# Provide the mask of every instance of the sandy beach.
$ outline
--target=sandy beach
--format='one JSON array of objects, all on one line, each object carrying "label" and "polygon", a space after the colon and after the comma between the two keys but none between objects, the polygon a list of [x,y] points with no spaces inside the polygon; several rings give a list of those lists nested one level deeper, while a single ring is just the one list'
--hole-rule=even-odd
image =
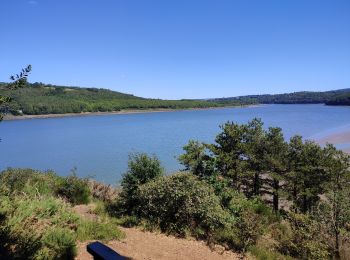
[{"label": "sandy beach", "polygon": [[338,145],[342,146],[341,149],[345,152],[349,153],[350,155],[350,126],[349,128],[329,134],[317,139],[315,139],[316,142],[322,145],[326,145],[324,144],[329,143],[336,145],[337,146]]},{"label": "sandy beach", "polygon": [[323,144],[330,143],[337,144],[350,143],[350,129],[348,130],[343,132],[335,133],[329,135],[321,138],[317,140],[318,143]]}]

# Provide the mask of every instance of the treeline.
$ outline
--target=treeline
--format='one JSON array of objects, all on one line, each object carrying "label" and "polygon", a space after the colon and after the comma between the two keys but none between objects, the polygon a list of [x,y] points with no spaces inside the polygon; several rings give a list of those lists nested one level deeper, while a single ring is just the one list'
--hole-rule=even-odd
[{"label": "treeline", "polygon": [[253,255],[258,259],[329,259],[334,258],[349,259],[350,219],[350,156],[330,145],[322,147],[311,141],[304,141],[301,136],[294,136],[287,143],[280,128],[272,126],[265,131],[262,121],[255,119],[248,123],[241,125],[230,122],[223,125],[213,144],[190,141],[184,148],[185,153],[178,158],[185,167],[186,172],[165,176],[158,158],[140,154],[130,157],[128,172],[124,176],[122,182],[122,191],[116,201],[108,206],[110,213],[115,216],[125,216],[127,225],[142,225],[149,229],[159,229],[164,232],[181,236],[191,236],[207,240],[209,244],[217,243],[229,248]]},{"label": "treeline", "polygon": [[150,99],[143,98],[106,89],[96,88],[90,88],[68,87],[39,83],[28,83],[24,81],[21,87],[9,88],[10,84],[0,83],[0,109],[2,113],[10,113],[14,115],[18,115],[25,114],[29,115],[52,114],[78,113],[87,112],[104,112],[117,111],[125,109],[175,109],[200,108],[247,105],[256,104],[311,104],[324,103],[328,105],[349,105],[350,89],[322,92],[299,92],[287,94],[267,95],[254,95],[228,98],[224,98],[204,100],[172,100]]},{"label": "treeline", "polygon": [[328,105],[335,105],[339,102],[343,102],[342,105],[348,105],[349,103],[346,98],[350,96],[350,89],[341,89],[343,90],[338,90],[322,92],[307,92],[307,91],[291,93],[270,95],[253,95],[234,97],[222,98],[214,99],[210,99],[210,101],[215,102],[230,104],[230,102],[239,102],[245,104],[251,104],[255,103],[262,104],[317,104],[324,103]]},{"label": "treeline", "polygon": [[[64,87],[62,86],[48,85],[40,83],[27,83],[26,87],[20,88],[8,88],[6,84],[0,84],[0,95],[9,98],[11,102],[7,104],[6,110],[14,115],[23,114],[33,115],[44,114],[59,114],[70,113],[93,112],[99,112],[118,111],[124,109],[168,109],[202,108],[223,106],[223,104],[212,102],[193,100],[172,100],[150,99],[142,98],[131,95],[105,89],[93,88]],[[239,105],[239,101],[234,103]]]},{"label": "treeline", "polygon": [[344,93],[346,94],[342,94],[338,95],[326,102],[326,105],[348,105],[346,106],[350,105],[350,93]]}]

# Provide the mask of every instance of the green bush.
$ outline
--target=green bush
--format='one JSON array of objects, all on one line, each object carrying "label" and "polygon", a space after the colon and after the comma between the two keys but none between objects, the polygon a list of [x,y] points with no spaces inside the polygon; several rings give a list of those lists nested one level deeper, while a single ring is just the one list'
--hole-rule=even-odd
[{"label": "green bush", "polygon": [[45,246],[44,248],[40,249],[37,253],[35,257],[37,259],[74,259],[75,255],[76,255],[75,236],[73,235],[71,230],[64,228],[53,228],[46,233],[42,238],[42,242]]},{"label": "green bush", "polygon": [[227,245],[231,248],[244,252],[246,251],[248,247],[255,245],[258,240],[266,231],[269,223],[279,220],[269,207],[256,198],[248,199],[241,193],[232,189],[232,188],[225,187],[221,189],[216,189],[216,190],[221,200],[221,202],[225,210],[227,210],[234,219],[235,220],[231,228],[219,229],[215,230],[214,236],[216,241]]},{"label": "green bush", "polygon": [[230,215],[220,205],[219,199],[215,194],[213,190],[210,186],[193,175],[185,173],[179,173],[171,176],[159,178],[151,182],[142,185],[139,189],[138,195],[139,203],[136,211],[139,216],[149,221],[158,225],[163,232],[184,236],[189,233],[195,235],[205,234],[207,238],[215,229],[228,226],[230,222]]},{"label": "green bush", "polygon": [[163,175],[164,170],[161,166],[160,162],[156,156],[150,157],[144,153],[137,153],[129,155],[128,169],[127,173],[123,177],[121,184],[122,188],[122,191],[119,197],[118,204],[118,208],[122,211],[119,213],[131,213],[134,207],[138,202],[137,193],[139,186],[159,177]]},{"label": "green bush", "polygon": [[58,187],[56,192],[58,195],[63,197],[67,199],[70,203],[74,205],[81,204],[85,204],[89,203],[91,193],[88,185],[87,180],[82,179],[78,178],[75,174],[72,174],[61,181]]},{"label": "green bush", "polygon": [[272,233],[275,240],[278,241],[278,249],[281,253],[295,257],[299,259],[329,259],[331,255],[330,249],[326,240],[327,238],[323,236],[322,229],[319,223],[316,222],[306,215],[293,213],[289,213],[288,218],[279,225]]}]

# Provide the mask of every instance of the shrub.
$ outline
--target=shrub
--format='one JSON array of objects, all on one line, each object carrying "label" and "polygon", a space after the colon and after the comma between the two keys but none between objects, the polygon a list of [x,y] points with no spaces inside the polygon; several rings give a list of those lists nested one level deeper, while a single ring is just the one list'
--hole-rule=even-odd
[{"label": "shrub", "polygon": [[51,198],[33,199],[27,196],[23,197],[17,196],[13,197],[3,196],[0,201],[0,215],[2,216],[0,224],[0,232],[2,252],[8,253],[10,258],[29,259],[38,259],[42,258],[49,259],[61,259],[66,256],[74,256],[75,248],[75,236],[74,231],[77,227],[78,217],[70,211],[68,206],[61,200],[50,197]]},{"label": "shrub", "polygon": [[59,196],[61,196],[65,198],[71,203],[74,205],[81,204],[85,204],[89,203],[91,193],[88,185],[87,180],[81,179],[79,178],[74,174],[71,175],[63,179],[59,185],[56,192]]},{"label": "shrub", "polygon": [[254,245],[258,239],[264,232],[264,227],[261,215],[255,213],[252,209],[248,208],[241,212],[239,217],[235,223],[233,231],[234,235],[232,238],[231,242],[234,248],[238,249],[245,252],[249,246]]},{"label": "shrub", "polygon": [[36,254],[35,259],[73,259],[76,254],[75,237],[71,230],[64,228],[54,228],[49,230],[42,239],[42,243],[46,246],[39,250]]},{"label": "shrub", "polygon": [[193,175],[185,173],[180,173],[167,177],[162,177],[141,186],[137,194],[139,202],[137,210],[138,216],[146,219],[153,223],[157,224],[163,232],[172,233],[177,235],[184,236],[189,232],[191,234],[205,234],[207,238],[217,228],[228,226],[230,218],[228,213],[220,205],[220,201],[210,186]]},{"label": "shrub", "polygon": [[249,249],[249,253],[259,260],[291,260],[294,258],[287,256],[283,255],[277,252],[272,251],[266,248],[257,246],[250,246]]},{"label": "shrub", "polygon": [[122,187],[122,191],[119,198],[118,204],[119,204],[118,208],[121,209],[122,213],[131,213],[135,205],[138,203],[137,200],[138,199],[136,194],[139,186],[159,177],[162,176],[164,171],[160,164],[160,161],[154,156],[150,158],[147,154],[141,153],[133,154],[129,155],[128,169],[127,173],[123,177],[121,185]]},{"label": "shrub", "polygon": [[92,197],[105,202],[110,202],[114,201],[117,197],[120,190],[110,185],[103,184],[91,179],[88,180],[88,185],[91,192]]},{"label": "shrub", "polygon": [[331,255],[330,254],[330,249],[327,244],[327,242],[323,236],[321,227],[318,223],[314,221],[307,215],[293,213],[289,213],[288,218],[280,224],[280,226],[273,231],[272,234],[275,240],[279,242],[278,246],[278,250],[282,253],[288,255],[301,259],[329,259]]},{"label": "shrub", "polygon": [[24,193],[32,195],[52,195],[55,191],[62,180],[62,177],[57,176],[51,171],[46,172],[42,172],[30,169],[18,169],[10,168],[0,173],[0,193],[6,195],[13,195],[20,194]]},{"label": "shrub", "polygon": [[216,230],[215,234],[216,240],[227,244],[232,248],[245,252],[250,246],[255,245],[257,241],[264,233],[268,225],[269,221],[274,221],[276,218],[271,209],[264,205],[260,200],[255,198],[251,199],[247,199],[243,194],[228,188],[225,188],[220,191],[219,195],[224,206],[228,210],[235,220],[231,229],[222,229]]}]

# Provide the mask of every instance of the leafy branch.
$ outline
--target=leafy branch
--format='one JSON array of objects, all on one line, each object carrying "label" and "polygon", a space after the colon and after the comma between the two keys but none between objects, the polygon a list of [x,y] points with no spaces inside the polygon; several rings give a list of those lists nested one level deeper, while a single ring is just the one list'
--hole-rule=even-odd
[{"label": "leafy branch", "polygon": [[32,68],[33,67],[29,64],[27,67],[23,68],[19,74],[17,74],[10,76],[10,80],[14,81],[9,85],[12,89],[20,88],[24,87],[27,83],[27,78],[31,72]]}]

